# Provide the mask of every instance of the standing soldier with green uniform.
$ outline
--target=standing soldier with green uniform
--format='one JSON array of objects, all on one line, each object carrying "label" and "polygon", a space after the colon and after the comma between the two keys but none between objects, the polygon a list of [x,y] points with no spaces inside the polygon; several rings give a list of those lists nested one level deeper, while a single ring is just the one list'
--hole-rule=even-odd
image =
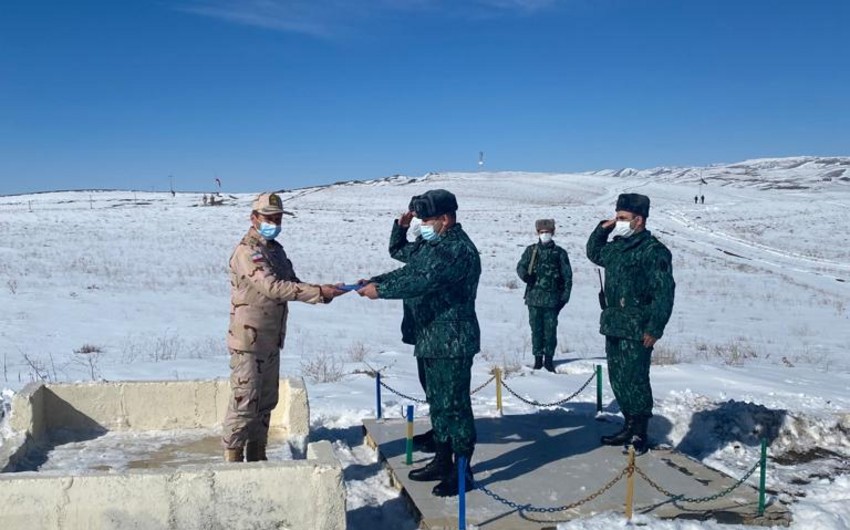
[{"label": "standing soldier with green uniform", "polygon": [[537,370],[544,367],[548,372],[555,372],[553,359],[557,343],[557,334],[558,316],[563,307],[569,302],[572,284],[572,271],[567,251],[552,241],[555,230],[555,219],[541,219],[534,222],[540,242],[531,245],[526,248],[517,266],[517,274],[526,285],[524,298],[529,311],[529,320],[531,328],[533,354],[535,358],[533,369]]},{"label": "standing soldier with green uniform", "polygon": [[[414,224],[413,200],[411,200],[407,211],[393,222],[389,244],[389,253],[391,257],[403,263],[410,263],[418,253],[425,241],[421,236],[419,223]],[[402,342],[411,345],[416,345],[415,325],[413,311],[414,299],[403,299],[403,318],[401,326],[402,336]],[[425,433],[413,436],[414,449],[430,453],[435,451],[433,435],[433,428]],[[416,357],[418,377],[423,390],[427,397],[427,388],[423,357]],[[380,275],[364,281],[363,284],[371,282],[380,283],[384,275]],[[408,233],[413,233],[414,241],[408,241]]]},{"label": "standing soldier with green uniform", "polygon": [[[637,194],[621,194],[617,201],[615,218],[600,223],[590,236],[587,245],[587,257],[598,266],[605,268],[604,305],[600,320],[600,333],[606,336],[606,355],[608,363],[610,383],[625,420],[625,425],[620,431],[610,436],[603,436],[601,442],[606,445],[632,445],[639,455],[648,449],[647,430],[648,420],[652,416],[653,400],[649,377],[652,350],[657,340],[661,338],[673,309],[675,284],[672,273],[672,260],[670,251],[645,228],[650,206],[650,198]],[[609,243],[609,235],[614,237]]]},{"label": "standing soldier with green uniform", "polygon": [[420,481],[440,481],[431,491],[438,496],[453,496],[458,494],[457,458],[466,457],[466,488],[471,490],[473,483],[470,462],[477,441],[470,396],[471,369],[474,355],[480,351],[480,330],[475,310],[475,303],[481,268],[478,250],[456,220],[457,201],[454,195],[445,190],[436,189],[414,198],[412,205],[417,217],[422,220],[421,235],[425,241],[415,257],[402,268],[380,276],[380,282],[369,283],[357,292],[369,299],[410,299],[415,332],[415,355],[424,361],[427,397],[433,427],[436,455],[425,467],[410,471],[409,478]]},{"label": "standing soldier with green uniform", "polygon": [[280,233],[283,210],[280,197],[273,193],[263,193],[252,203],[251,227],[235,249],[230,259],[230,278],[232,293],[230,320],[227,343],[230,352],[231,394],[223,425],[223,443],[225,450],[225,461],[234,462],[266,460],[266,446],[271,413],[278,401],[280,351],[284,344],[288,311],[287,302],[326,303],[344,292],[331,285],[317,285],[304,283],[299,280],[283,248],[275,239]]}]

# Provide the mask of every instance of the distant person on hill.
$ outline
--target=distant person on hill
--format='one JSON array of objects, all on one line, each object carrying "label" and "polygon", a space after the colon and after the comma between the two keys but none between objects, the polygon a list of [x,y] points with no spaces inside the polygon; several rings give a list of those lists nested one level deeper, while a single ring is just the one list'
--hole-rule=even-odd
[{"label": "distant person on hill", "polygon": [[208,202],[208,199],[206,194],[204,194],[202,200],[204,206],[206,206]]},{"label": "distant person on hill", "polygon": [[705,199],[704,195],[701,195],[700,198],[700,203],[704,205]]},{"label": "distant person on hill", "polygon": [[227,343],[230,354],[230,379],[231,393],[223,425],[223,441],[226,462],[257,461],[266,459],[266,449],[271,413],[278,401],[280,351],[284,344],[288,311],[287,302],[328,303],[344,292],[332,285],[319,285],[304,283],[296,275],[292,264],[282,246],[274,239],[280,234],[283,210],[281,198],[275,193],[263,193],[252,203],[251,226],[234,251],[229,261],[232,298]]},{"label": "distant person on hill", "polygon": [[697,204],[698,204],[699,198],[696,194],[694,197],[694,203]]},{"label": "distant person on hill", "polygon": [[471,371],[474,355],[480,351],[480,329],[475,310],[475,303],[481,268],[478,250],[457,221],[457,202],[455,196],[446,190],[436,189],[414,198],[411,207],[422,222],[421,235],[424,241],[414,257],[403,267],[378,277],[379,281],[368,283],[358,291],[359,295],[372,299],[410,299],[415,328],[415,356],[423,360],[427,394],[434,434],[436,455],[428,464],[409,473],[410,480],[420,481],[440,481],[431,492],[437,496],[453,496],[458,494],[458,458],[465,457],[467,463],[465,473],[467,491],[474,486],[470,463],[476,443],[476,432],[470,397]]},{"label": "distant person on hill", "polygon": [[632,445],[639,455],[648,449],[647,429],[649,419],[652,415],[653,399],[649,376],[652,350],[657,340],[661,338],[672,312],[675,288],[670,251],[645,228],[650,206],[650,198],[637,194],[621,194],[616,202],[616,218],[600,222],[589,238],[586,249],[588,258],[597,265],[605,269],[604,305],[600,319],[600,333],[605,335],[610,384],[625,419],[625,425],[618,433],[600,438],[604,445]]},{"label": "distant person on hill", "polygon": [[567,251],[554,243],[555,219],[541,219],[534,222],[539,241],[527,247],[517,265],[517,274],[526,285],[524,300],[528,307],[534,359],[533,369],[545,368],[549,372],[555,372],[553,360],[557,344],[557,329],[559,313],[569,301],[572,287],[572,271]]},{"label": "distant person on hill", "polygon": [[[414,260],[425,242],[420,233],[421,222],[415,216],[413,209],[413,201],[414,197],[408,206],[408,210],[393,222],[389,243],[389,253],[391,257],[403,263],[409,263]],[[403,318],[401,326],[402,342],[411,345],[416,345],[416,325],[413,310],[415,299],[403,299]],[[433,428],[425,433],[413,436],[414,449],[431,453],[435,452],[434,432]],[[418,377],[424,393],[427,397],[427,384],[425,375],[424,358],[416,357]],[[367,280],[362,280],[363,285],[371,282],[380,283],[386,275],[380,275]],[[408,241],[408,234],[413,234],[413,241]]]}]

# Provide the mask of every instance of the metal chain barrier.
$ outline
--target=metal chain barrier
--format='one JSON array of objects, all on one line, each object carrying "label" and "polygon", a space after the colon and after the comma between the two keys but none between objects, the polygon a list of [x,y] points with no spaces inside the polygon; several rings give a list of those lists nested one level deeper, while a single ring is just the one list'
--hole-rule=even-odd
[{"label": "metal chain barrier", "polygon": [[473,395],[480,391],[488,385],[494,380],[496,376],[494,374],[485,382],[474,389],[470,392],[470,395]]},{"label": "metal chain barrier", "polygon": [[424,399],[416,398],[405,394],[389,386],[381,380],[380,383],[381,386],[390,392],[403,398],[409,401],[422,404],[427,404],[427,401]]},{"label": "metal chain barrier", "polygon": [[715,494],[703,497],[687,497],[681,494],[677,495],[665,489],[654,481],[639,467],[635,466],[635,470],[639,476],[645,480],[649,485],[664,495],[673,500],[694,503],[700,503],[709,502],[725,496],[729,494],[736,489],[745,483],[760,466],[760,462],[757,461],[747,472],[744,476],[731,486]]},{"label": "metal chain barrier", "polygon": [[563,399],[550,403],[541,403],[535,400],[529,400],[521,396],[507,385],[503,379],[502,381],[502,385],[508,392],[521,401],[529,405],[543,408],[561,405],[573,399],[586,389],[588,385],[596,379],[596,374],[594,372],[590,377],[579,389],[569,396]]},{"label": "metal chain barrier", "polygon": [[607,483],[595,492],[582,499],[566,505],[555,507],[536,507],[530,504],[521,504],[513,502],[499,495],[482,485],[476,485],[475,489],[479,490],[500,503],[520,512],[545,513],[554,513],[573,509],[597,498],[609,490],[626,475],[630,472],[630,467],[628,465]]},{"label": "metal chain barrier", "polygon": [[[382,379],[379,384],[385,389],[394,394],[412,402],[423,404],[427,404],[427,400],[407,395],[391,387],[385,383]],[[495,379],[495,374],[486,381],[471,391],[470,396],[480,391],[488,385]]]}]

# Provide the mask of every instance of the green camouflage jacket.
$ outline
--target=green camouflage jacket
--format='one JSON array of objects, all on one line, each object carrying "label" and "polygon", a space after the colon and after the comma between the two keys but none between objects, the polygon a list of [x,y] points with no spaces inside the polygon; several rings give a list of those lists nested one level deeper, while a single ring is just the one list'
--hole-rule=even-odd
[{"label": "green camouflage jacket", "polygon": [[[526,305],[537,307],[556,308],[560,309],[569,301],[572,287],[572,271],[567,251],[553,242],[543,244],[538,242],[527,247],[524,252],[517,266],[517,273],[521,280],[526,283],[526,287],[524,296]],[[532,256],[535,261],[531,265]]]},{"label": "green camouflage jacket", "polygon": [[[408,241],[407,236],[408,228],[398,224],[398,220],[395,220],[391,232],[389,244],[389,252],[391,257],[404,263],[408,263],[423,245],[424,241],[420,236],[413,242]],[[414,345],[416,341],[414,318],[412,312],[412,301],[409,299],[403,299],[403,318],[401,326],[402,336],[402,342],[406,344]],[[381,279],[386,275],[380,275],[369,279],[370,282],[380,283]]]},{"label": "green camouflage jacket", "polygon": [[475,310],[475,303],[481,268],[478,250],[458,223],[434,241],[423,241],[415,254],[415,259],[410,259],[404,267],[374,278],[380,299],[403,299],[408,301],[414,325],[415,343],[415,356],[441,358],[472,356],[480,351],[480,329]]},{"label": "green camouflage jacket", "polygon": [[586,249],[588,258],[598,266],[605,268],[605,297],[607,304],[600,317],[600,331],[603,335],[641,341],[644,333],[660,339],[673,310],[675,284],[672,272],[672,259],[670,251],[647,230],[626,238],[619,237],[608,243],[607,238],[613,228],[604,229],[601,222],[589,237]]}]

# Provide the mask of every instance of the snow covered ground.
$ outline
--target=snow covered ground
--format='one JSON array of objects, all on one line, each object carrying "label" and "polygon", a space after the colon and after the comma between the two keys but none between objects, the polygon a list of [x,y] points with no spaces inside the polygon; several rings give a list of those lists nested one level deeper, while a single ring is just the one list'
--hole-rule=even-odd
[{"label": "snow covered ground", "polygon": [[[792,159],[754,161],[699,170],[685,168],[575,174],[489,173],[443,174],[296,190],[283,194],[286,206],[298,216],[286,219],[280,239],[305,282],[349,282],[397,267],[385,250],[391,224],[413,195],[440,186],[458,194],[459,219],[481,251],[483,271],[477,307],[482,329],[482,352],[475,360],[473,386],[486,381],[493,366],[506,368],[510,387],[538,401],[557,401],[580,387],[604,356],[598,321],[596,268],[583,255],[586,238],[600,219],[611,217],[617,194],[628,190],[652,197],[649,227],[672,251],[677,289],[675,312],[657,349],[652,374],[656,406],[651,432],[657,442],[668,444],[733,476],[740,476],[757,460],[761,435],[771,439],[768,489],[792,507],[795,528],[850,529],[850,356],[850,233],[844,230],[843,216],[850,207],[849,159]],[[224,205],[200,208],[200,193],[85,191],[0,197],[0,382],[5,410],[13,393],[32,380],[171,379],[227,376],[227,354],[223,339],[229,311],[228,256],[247,227],[252,194],[224,195]],[[400,343],[401,302],[364,300],[351,293],[324,307],[292,304],[282,372],[306,377],[311,406],[312,439],[330,439],[346,469],[350,529],[412,529],[416,527],[372,452],[361,443],[360,419],[374,414],[374,369],[380,369],[387,384],[413,396],[421,396],[411,348]],[[530,336],[515,267],[523,248],[534,240],[533,221],[553,216],[559,224],[555,240],[570,252],[575,282],[572,300],[561,315],[558,374],[530,371]],[[602,514],[561,526],[574,530],[624,527],[622,514]],[[477,416],[496,415],[493,386],[473,397]],[[712,528],[711,524],[640,518],[636,521],[661,529]],[[384,392],[385,414],[398,415],[406,400]],[[534,412],[534,408],[506,396],[505,414]],[[698,190],[707,197],[704,205],[693,204]],[[595,403],[590,389],[577,402]],[[614,400],[606,383],[605,403]],[[709,183],[698,189],[698,174]]]}]

